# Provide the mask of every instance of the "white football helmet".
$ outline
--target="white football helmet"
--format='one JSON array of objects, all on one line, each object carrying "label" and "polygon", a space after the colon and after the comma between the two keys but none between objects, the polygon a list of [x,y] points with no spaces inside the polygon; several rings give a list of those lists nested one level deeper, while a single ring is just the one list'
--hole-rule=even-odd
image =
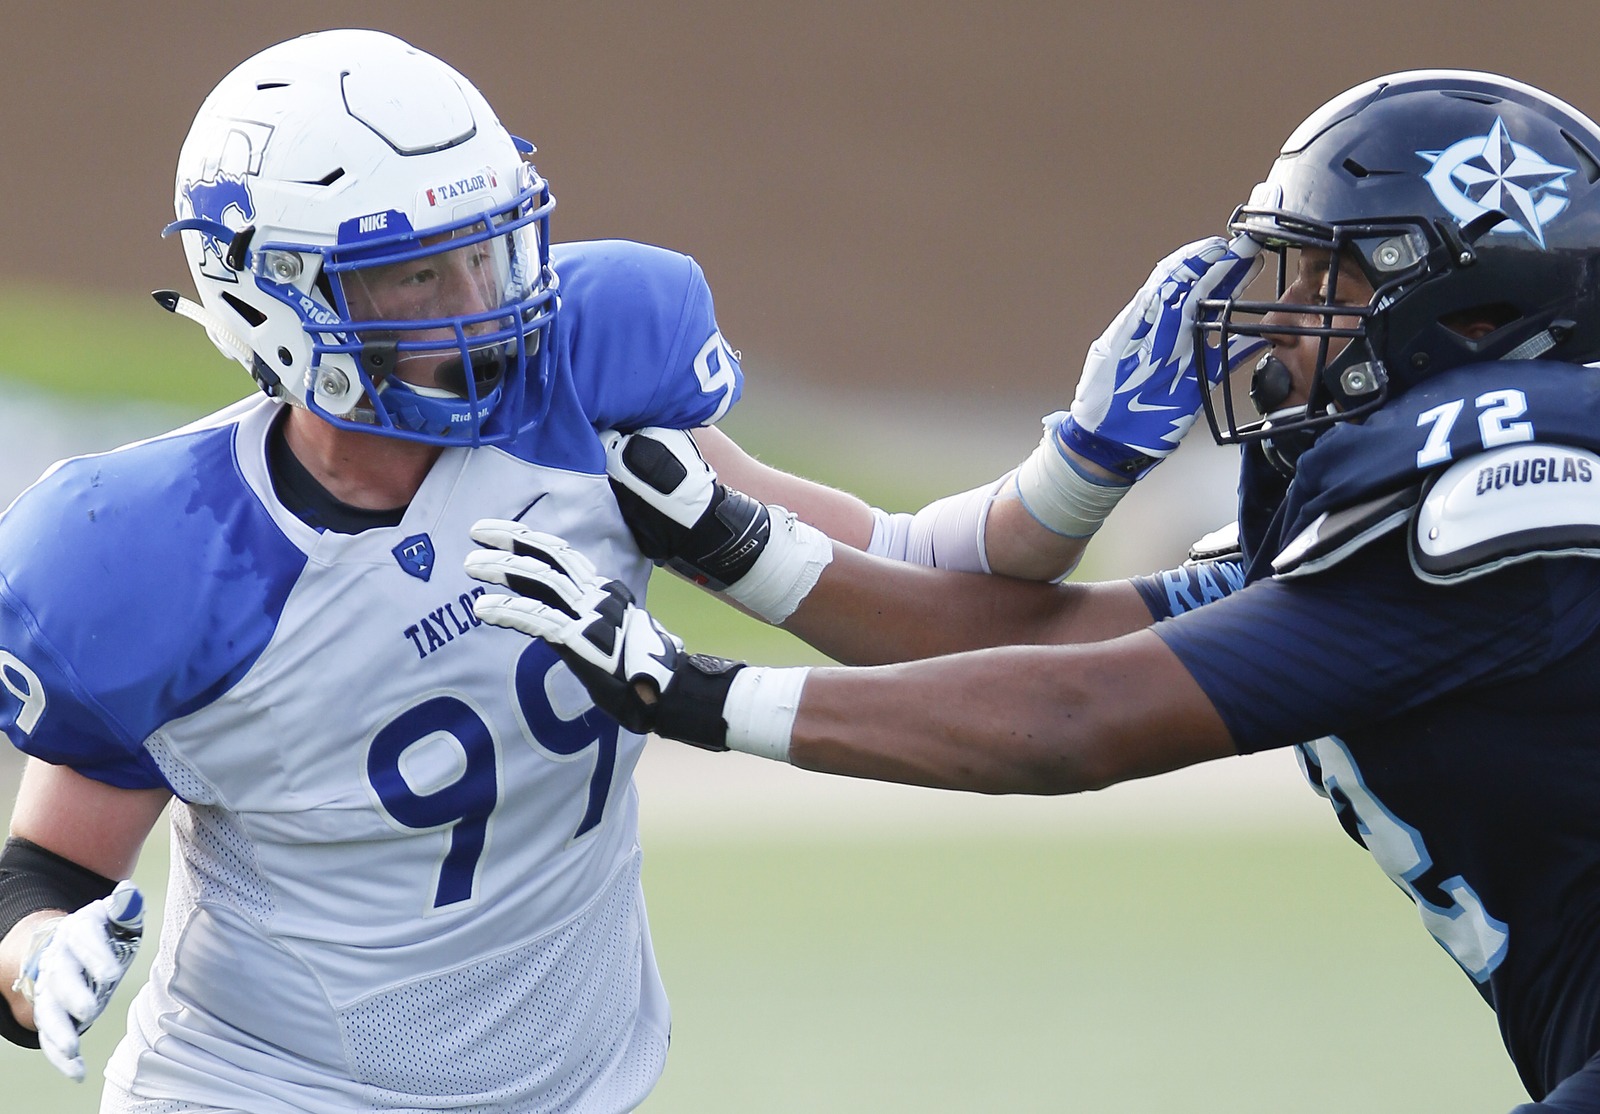
[{"label": "white football helmet", "polygon": [[549,356],[548,334],[558,306],[556,277],[549,263],[550,190],[525,157],[533,147],[508,135],[479,91],[450,66],[392,36],[367,30],[336,30],[307,35],[266,49],[227,75],[202,105],[179,156],[174,221],[163,234],[180,233],[201,305],[160,291],[162,305],[199,321],[222,352],[244,364],[267,394],[307,408],[337,425],[436,445],[496,443],[514,436],[526,390],[545,393]]}]

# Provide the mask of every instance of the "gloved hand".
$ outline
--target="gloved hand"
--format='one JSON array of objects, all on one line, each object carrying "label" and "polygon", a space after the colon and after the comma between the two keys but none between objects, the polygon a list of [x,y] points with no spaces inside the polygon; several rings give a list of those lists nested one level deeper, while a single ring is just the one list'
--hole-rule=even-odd
[{"label": "gloved hand", "polygon": [[613,430],[601,433],[612,490],[642,553],[653,560],[714,591],[723,591],[747,575],[771,536],[770,509],[749,496],[725,487],[701,455],[690,431],[651,427],[629,435]]},{"label": "gloved hand", "polygon": [[132,881],[121,881],[110,896],[94,901],[70,914],[46,922],[36,930],[16,987],[31,1004],[42,1051],[51,1064],[73,1081],[82,1082],[86,1069],[80,1053],[80,1036],[98,1018],[134,960],[142,936],[144,907],[143,896]]},{"label": "gloved hand", "polygon": [[1242,234],[1229,243],[1216,236],[1189,244],[1160,261],[1140,290],[1089,349],[1069,415],[1057,426],[1057,437],[1066,448],[1118,475],[1136,480],[1175,449],[1202,407],[1201,393],[1218,385],[1230,368],[1265,344],[1257,339],[1243,340],[1224,362],[1218,350],[1197,345],[1195,322],[1201,300],[1231,298],[1253,278],[1260,265],[1260,244]]},{"label": "gloved hand", "polygon": [[602,709],[627,729],[641,733],[653,731],[712,750],[726,750],[726,724],[722,714],[728,688],[743,664],[684,652],[682,643],[635,603],[625,584],[602,577],[585,556],[557,537],[532,530],[517,522],[487,519],[473,525],[470,536],[485,548],[469,554],[464,565],[468,574],[481,581],[510,589],[513,594],[485,594],[474,599],[474,613],[483,621],[548,641]]},{"label": "gloved hand", "polygon": [[719,482],[687,430],[648,427],[629,434],[612,431],[602,432],[612,490],[638,545],[647,557],[710,589],[721,592],[770,623],[781,623],[797,608],[832,558],[831,541],[782,507],[766,505]]}]

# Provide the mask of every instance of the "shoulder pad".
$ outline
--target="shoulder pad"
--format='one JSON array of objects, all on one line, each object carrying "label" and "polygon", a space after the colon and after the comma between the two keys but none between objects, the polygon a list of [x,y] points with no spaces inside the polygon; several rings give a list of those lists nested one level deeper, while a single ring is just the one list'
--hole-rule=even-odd
[{"label": "shoulder pad", "polygon": [[1397,491],[1319,515],[1288,543],[1271,562],[1274,573],[1281,578],[1312,574],[1332,566],[1377,538],[1386,535],[1404,523],[1421,495],[1421,484],[1415,484]]},{"label": "shoulder pad", "polygon": [[1242,552],[1239,523],[1234,521],[1203,536],[1191,545],[1188,554],[1187,563],[1193,563],[1242,556]]},{"label": "shoulder pad", "polygon": [[1588,450],[1564,446],[1528,443],[1496,449],[1458,462],[1437,474],[1420,503],[1410,544],[1412,566],[1421,579],[1443,583],[1471,578],[1515,562],[1558,555],[1600,556],[1600,456]]}]

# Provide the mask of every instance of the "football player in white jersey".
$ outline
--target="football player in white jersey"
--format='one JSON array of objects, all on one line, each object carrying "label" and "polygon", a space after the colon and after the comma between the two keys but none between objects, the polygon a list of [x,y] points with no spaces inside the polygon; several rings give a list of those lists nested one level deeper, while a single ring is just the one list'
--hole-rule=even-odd
[{"label": "football player in white jersey", "polygon": [[[550,647],[480,622],[471,600],[485,590],[462,571],[474,520],[502,518],[574,539],[642,595],[649,570],[609,490],[600,429],[693,428],[717,421],[740,394],[743,373],[718,329],[704,275],[688,256],[622,241],[549,244],[550,189],[472,83],[441,61],[377,31],[327,31],[274,46],[239,65],[204,101],[178,159],[175,223],[200,298],[158,292],[163,307],[200,322],[219,349],[248,368],[262,394],[164,436],[55,466],[0,516],[0,728],[30,758],[0,864],[0,1031],[81,1080],[78,1036],[103,1009],[136,948],[143,904],[126,879],[161,812],[170,812],[173,857],[159,952],[107,1074],[103,1111],[622,1111],[640,1104],[663,1068],[670,1020],[642,904],[633,769],[644,740],[601,714]],[[819,510],[866,522],[864,505],[839,493],[813,492]]]},{"label": "football player in white jersey", "polygon": [[[500,518],[571,539],[642,598],[649,568],[608,489],[605,430],[705,428],[739,398],[743,373],[718,330],[704,276],[688,257],[621,241],[550,245],[551,192],[471,82],[438,60],[379,32],[335,31],[284,42],[241,64],[205,101],[179,157],[175,221],[200,299],[158,292],[163,307],[200,322],[219,349],[248,368],[263,394],[163,437],[58,465],[0,517],[0,727],[30,759],[0,866],[0,1035],[41,1048],[71,1078],[84,1076],[77,1037],[103,1010],[136,949],[143,902],[124,879],[161,812],[170,807],[174,855],[160,951],[107,1075],[105,1111],[627,1110],[644,1099],[664,1064],[669,1019],[640,898],[633,768],[643,740],[600,713],[551,647],[481,623],[471,604],[485,589],[461,572],[473,521]],[[729,541],[708,562],[711,584],[772,622],[791,613],[830,558],[826,535],[899,560],[1049,579],[1066,572],[1130,481],[1175,447],[1183,429],[1149,419],[1181,377],[1111,400],[1128,360],[1176,359],[1198,297],[1240,283],[1251,265],[1216,239],[1175,253],[1096,346],[1070,418],[1060,417],[1020,473],[900,516],[761,465],[715,429],[697,430],[704,455],[742,495],[721,509]],[[747,545],[771,530],[794,536],[792,546]]]}]

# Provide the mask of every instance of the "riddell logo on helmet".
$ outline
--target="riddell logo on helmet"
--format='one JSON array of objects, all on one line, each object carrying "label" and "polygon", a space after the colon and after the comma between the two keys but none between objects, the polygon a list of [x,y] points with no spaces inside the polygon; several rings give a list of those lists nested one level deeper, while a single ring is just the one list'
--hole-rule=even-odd
[{"label": "riddell logo on helmet", "polygon": [[341,320],[338,316],[322,306],[304,294],[299,294],[297,299],[303,316],[315,324],[326,326],[339,324]]},{"label": "riddell logo on helmet", "polygon": [[492,171],[487,171],[457,181],[425,189],[424,193],[428,206],[435,206],[443,202],[460,198],[497,186],[497,180]]}]

